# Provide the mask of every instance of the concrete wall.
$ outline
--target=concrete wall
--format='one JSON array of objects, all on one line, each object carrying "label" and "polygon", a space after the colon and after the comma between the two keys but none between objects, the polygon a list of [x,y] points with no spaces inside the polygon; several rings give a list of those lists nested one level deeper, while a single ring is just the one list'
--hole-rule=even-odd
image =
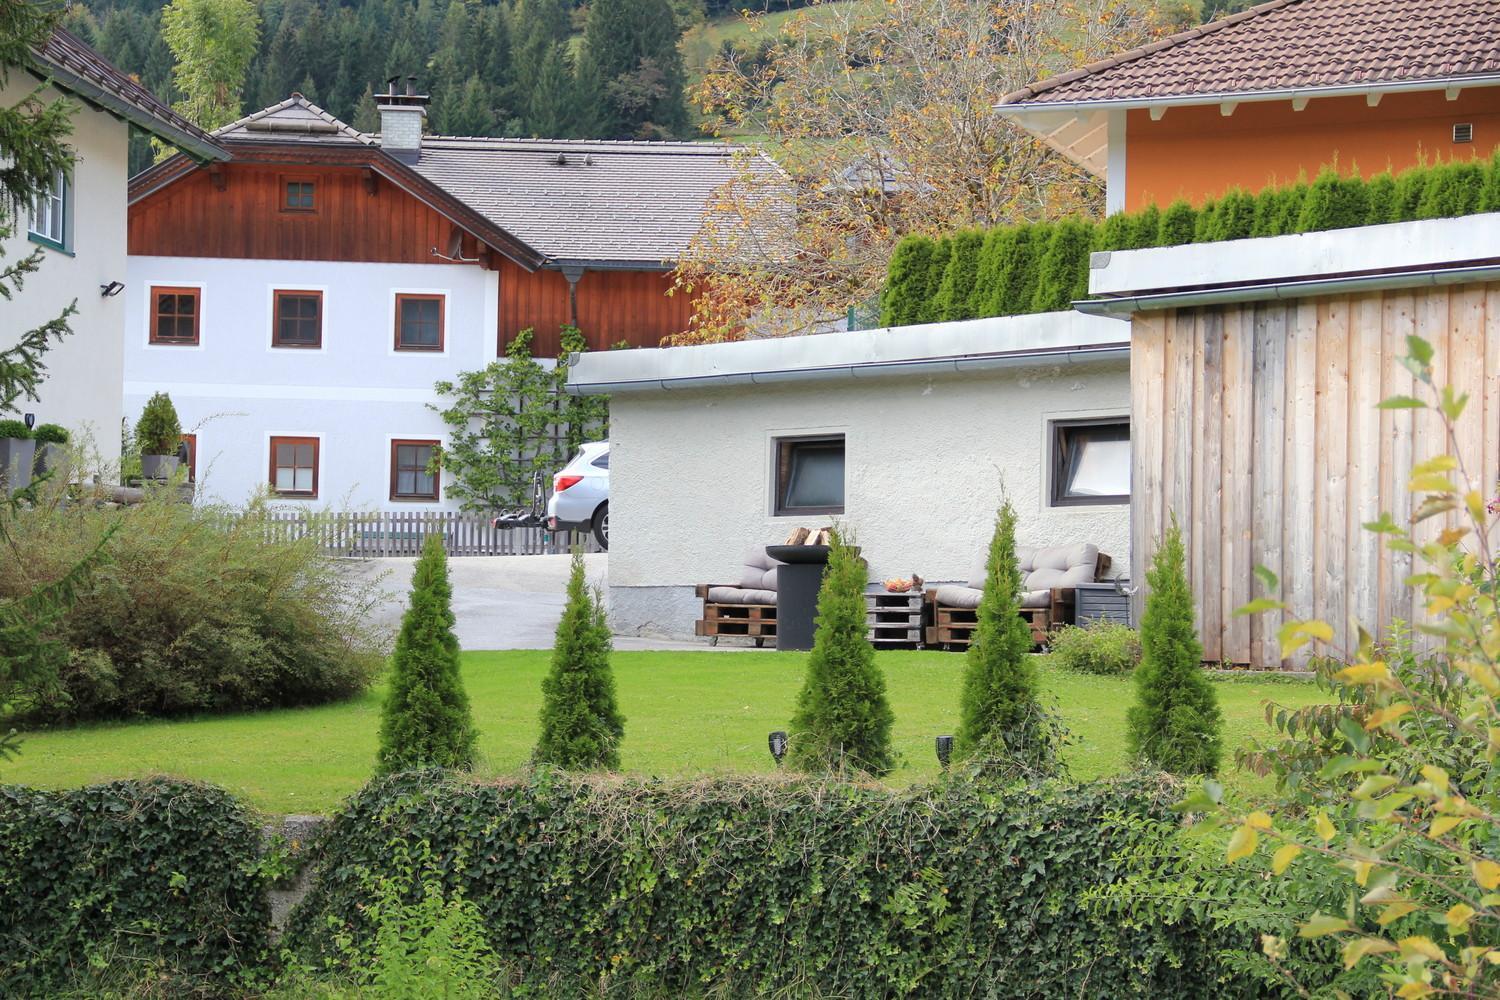
[{"label": "concrete wall", "polygon": [[[76,298],[78,311],[69,323],[73,332],[45,354],[46,380],[40,387],[40,401],[17,400],[20,411],[34,413],[39,423],[58,423],[75,432],[90,431],[105,458],[113,459],[118,451],[118,430],[122,412],[122,356],[120,335],[125,313],[124,297],[103,298],[99,286],[125,280],[128,160],[127,125],[105,113],[80,107],[73,119],[74,130],[69,142],[75,152],[71,252],[45,248],[41,269],[26,278],[25,286],[15,298],[0,305],[0,349],[12,346],[20,334],[58,316]],[[15,232],[0,245],[4,264],[12,264],[38,247],[27,236],[31,213],[23,208],[13,220]],[[0,87],[0,105],[11,106],[30,93],[38,81],[25,72],[12,72],[8,83]],[[56,99],[58,92],[49,88],[42,93],[45,100]]]},{"label": "concrete wall", "polygon": [[[428,404],[441,402],[432,385],[495,360],[496,274],[469,265],[395,264],[131,256],[125,294],[125,406],[132,422],[153,391],[167,391],[177,408],[184,431],[198,434],[198,477],[210,497],[238,504],[268,483],[269,436],[306,436],[320,438],[319,498],[281,502],[344,509],[433,510],[458,509],[447,497],[445,475],[441,502],[396,502],[388,499],[391,438],[445,439],[445,425]],[[148,345],[149,288],[153,285],[202,286],[199,347]],[[442,353],[396,352],[393,346],[395,292],[441,292],[447,295],[445,349]],[[319,350],[271,348],[273,289],[323,290],[323,346]]]},{"label": "concrete wall", "polygon": [[916,572],[931,580],[965,580],[990,534],[1003,485],[1019,513],[1021,542],[1036,544],[1096,542],[1122,568],[1129,565],[1129,506],[1053,507],[1048,504],[1048,427],[1050,419],[1129,414],[1129,367],[1123,360],[1088,364],[1045,364],[970,374],[817,381],[685,391],[619,393],[612,398],[610,609],[614,625],[624,633],[689,636],[700,609],[692,590],[694,584],[735,582],[746,551],[783,540],[793,527],[826,525],[828,517],[772,515],[773,438],[828,430],[846,434],[846,523],[855,530],[874,579]]}]

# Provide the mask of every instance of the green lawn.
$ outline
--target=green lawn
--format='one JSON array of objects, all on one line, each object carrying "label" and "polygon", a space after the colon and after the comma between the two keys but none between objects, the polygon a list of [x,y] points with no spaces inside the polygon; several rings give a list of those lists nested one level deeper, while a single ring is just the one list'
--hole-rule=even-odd
[{"label": "green lawn", "polygon": [[[0,781],[61,788],[162,772],[220,783],[269,813],[328,812],[366,780],[374,756],[381,689],[354,701],[325,707],[158,722],[103,725],[26,733],[20,759],[0,766]],[[624,769],[637,774],[666,775],[769,770],[766,733],[786,726],[802,677],[804,653],[620,652],[613,659],[627,726],[622,752]],[[480,733],[481,774],[511,773],[527,761],[535,736],[541,682],[550,653],[543,651],[465,653],[464,674]],[[903,760],[892,780],[900,785],[934,775],[933,736],[954,731],[963,657],[942,652],[881,652],[895,718],[894,738]],[[1076,742],[1066,752],[1075,777],[1088,778],[1117,773],[1126,766],[1122,725],[1132,692],[1129,680],[1076,676],[1044,668],[1045,687],[1057,701]],[[1217,683],[1231,747],[1264,730],[1261,706],[1264,699],[1300,704],[1316,697],[1310,684],[1263,677],[1226,679]],[[1239,775],[1231,782],[1250,791],[1264,785]]]}]

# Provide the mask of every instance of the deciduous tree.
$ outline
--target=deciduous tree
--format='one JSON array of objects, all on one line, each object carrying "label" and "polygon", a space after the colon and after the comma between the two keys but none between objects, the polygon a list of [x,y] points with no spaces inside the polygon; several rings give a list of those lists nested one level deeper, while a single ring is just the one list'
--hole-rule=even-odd
[{"label": "deciduous tree", "polygon": [[174,0],[162,10],[162,36],[176,57],[172,79],[183,97],[173,108],[203,129],[213,129],[240,118],[245,75],[258,47],[260,18],[252,0]]}]

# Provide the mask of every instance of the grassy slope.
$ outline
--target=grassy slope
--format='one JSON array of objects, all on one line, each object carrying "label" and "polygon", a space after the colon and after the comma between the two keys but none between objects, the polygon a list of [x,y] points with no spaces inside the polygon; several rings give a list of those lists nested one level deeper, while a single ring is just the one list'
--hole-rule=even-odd
[{"label": "grassy slope", "polygon": [[[222,784],[269,813],[328,812],[367,778],[375,751],[381,693],[378,689],[355,701],[333,706],[176,721],[109,725],[26,734],[21,758],[0,768],[0,781],[58,787],[157,773],[183,775]],[[677,652],[614,654],[617,683],[627,726],[622,752],[624,769],[639,774],[672,775],[769,769],[766,733],[786,726],[802,676],[803,654]],[[526,763],[534,740],[541,681],[550,653],[529,651],[465,653],[465,679],[481,734],[482,774],[510,772]],[[942,652],[881,652],[896,720],[894,738],[904,761],[892,780],[905,784],[935,774],[932,737],[954,729],[963,657]],[[1044,680],[1076,738],[1068,753],[1075,777],[1090,778],[1124,770],[1123,719],[1132,694],[1129,680],[1075,676],[1047,669]],[[1265,698],[1300,704],[1316,697],[1310,685],[1271,679],[1222,680],[1218,685],[1231,748],[1262,731],[1261,704]],[[1263,787],[1240,776],[1232,781],[1242,787]]]}]

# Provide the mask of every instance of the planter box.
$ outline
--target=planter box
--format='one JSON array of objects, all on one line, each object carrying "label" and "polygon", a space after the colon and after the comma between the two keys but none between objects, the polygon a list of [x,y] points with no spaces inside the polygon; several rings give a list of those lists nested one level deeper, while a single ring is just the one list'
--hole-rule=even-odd
[{"label": "planter box", "polygon": [[67,450],[65,446],[50,442],[37,445],[33,469],[35,476],[39,477],[48,474],[66,473],[67,457]]},{"label": "planter box", "polygon": [[143,479],[167,481],[177,471],[180,460],[177,455],[146,455],[141,456]]},{"label": "planter box", "polygon": [[4,438],[0,441],[0,478],[9,494],[30,486],[35,459],[36,442],[30,439]]}]

